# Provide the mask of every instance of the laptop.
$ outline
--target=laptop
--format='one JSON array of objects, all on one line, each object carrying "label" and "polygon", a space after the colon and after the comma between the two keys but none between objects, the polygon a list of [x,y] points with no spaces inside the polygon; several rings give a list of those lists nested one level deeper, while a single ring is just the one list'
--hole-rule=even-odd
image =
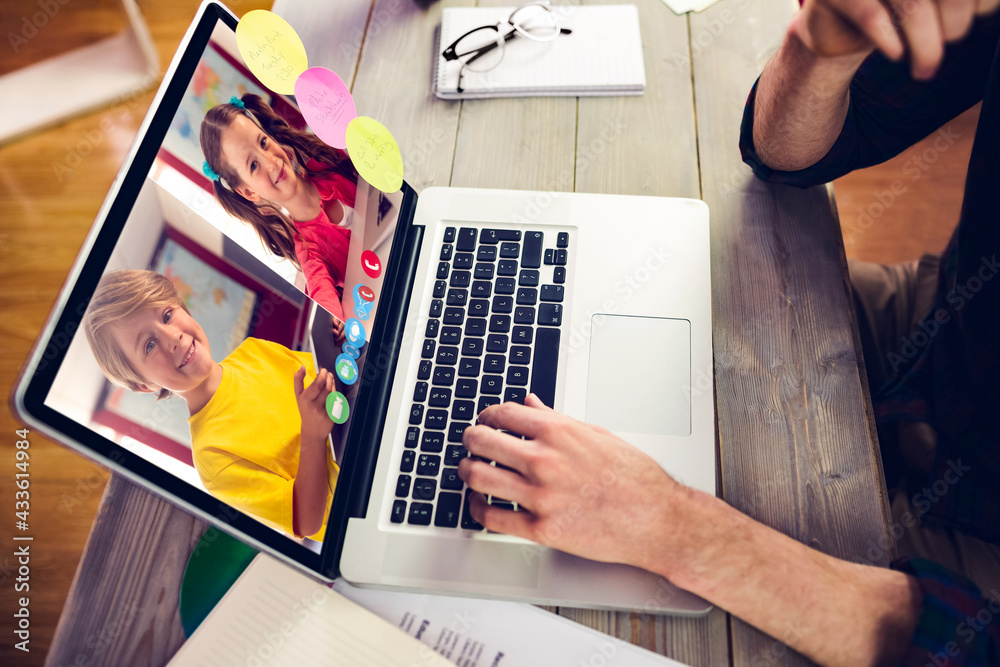
[{"label": "laptop", "polygon": [[[25,422],[246,542],[325,581],[341,577],[358,586],[520,600],[555,605],[693,615],[708,613],[709,603],[637,568],[590,561],[481,528],[468,513],[468,490],[457,476],[463,431],[486,406],[535,394],[555,410],[607,428],[643,450],[680,482],[714,494],[716,480],[708,210],[703,202],[687,199],[430,187],[418,195],[407,183],[397,193],[382,193],[359,177],[355,199],[339,224],[350,229],[350,242],[333,310],[308,298],[309,282],[293,263],[270,254],[247,224],[226,214],[212,196],[211,183],[202,173],[198,129],[207,107],[255,91],[294,126],[304,126],[293,98],[269,92],[244,66],[234,40],[237,19],[219,3],[205,1],[182,43],[14,390],[15,409]],[[338,467],[322,541],[296,536],[269,519],[208,491],[191,438],[185,402],[134,393],[107,381],[79,325],[100,280],[111,270],[150,269],[169,279],[210,342],[213,361],[224,361],[250,338],[268,340],[334,372],[337,392],[326,402],[334,423],[328,455]],[[265,403],[291,390],[291,381],[274,383],[261,398]],[[344,340],[333,335],[334,310],[343,310]],[[527,511],[502,498],[488,499],[513,511]]]}]

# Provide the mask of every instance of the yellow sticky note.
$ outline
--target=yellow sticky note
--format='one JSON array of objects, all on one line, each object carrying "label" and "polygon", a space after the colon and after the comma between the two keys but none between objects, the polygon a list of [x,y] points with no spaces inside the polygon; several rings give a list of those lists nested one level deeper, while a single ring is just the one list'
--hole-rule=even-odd
[{"label": "yellow sticky note", "polygon": [[296,32],[284,19],[267,10],[253,10],[244,15],[237,25],[236,32],[237,45],[247,67],[260,81],[263,85],[280,94],[294,94],[294,85],[299,75],[308,68],[307,56],[302,42]]},{"label": "yellow sticky note", "polygon": [[403,181],[403,162],[397,143],[389,131],[377,121],[369,117],[359,116],[348,124],[346,132],[347,151],[360,176],[376,188],[386,193],[394,193],[401,188]]}]

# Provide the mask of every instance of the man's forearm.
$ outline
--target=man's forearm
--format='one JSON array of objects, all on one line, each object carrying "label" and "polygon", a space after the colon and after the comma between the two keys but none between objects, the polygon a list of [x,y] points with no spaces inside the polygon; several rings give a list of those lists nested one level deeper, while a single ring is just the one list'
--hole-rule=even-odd
[{"label": "man's forearm", "polygon": [[793,22],[778,52],[766,66],[758,82],[754,110],[753,140],[758,155],[771,168],[784,171],[801,170],[816,163],[828,152],[841,132],[848,108],[850,82],[867,53],[831,58],[820,58],[807,49],[799,38]]},{"label": "man's forearm", "polygon": [[811,548],[749,518],[715,497],[683,488],[667,507],[665,520],[683,528],[670,536],[671,544],[658,545],[647,553],[651,561],[644,566],[665,576],[674,583],[705,598],[821,664],[838,665],[891,664],[898,662],[914,633],[923,603],[917,581],[903,573],[839,560]]}]

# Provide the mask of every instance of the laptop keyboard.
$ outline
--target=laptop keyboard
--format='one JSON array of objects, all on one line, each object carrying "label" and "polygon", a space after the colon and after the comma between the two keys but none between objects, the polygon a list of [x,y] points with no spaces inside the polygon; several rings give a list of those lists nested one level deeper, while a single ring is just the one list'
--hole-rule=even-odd
[{"label": "laptop keyboard", "polygon": [[[481,531],[483,527],[468,514],[469,491],[457,474],[458,462],[469,454],[462,444],[462,433],[486,407],[506,401],[522,402],[530,391],[548,405],[553,405],[557,367],[569,241],[568,232],[549,233],[550,239],[541,231],[447,227],[441,245],[409,419],[390,517],[391,523]],[[491,504],[517,510],[513,503],[490,497]]]}]

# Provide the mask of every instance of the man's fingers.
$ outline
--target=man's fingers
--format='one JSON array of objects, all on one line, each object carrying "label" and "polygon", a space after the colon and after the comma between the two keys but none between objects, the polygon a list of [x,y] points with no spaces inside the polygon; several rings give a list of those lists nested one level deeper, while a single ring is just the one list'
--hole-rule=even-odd
[{"label": "man's fingers", "polygon": [[486,459],[497,461],[507,466],[520,470],[525,470],[525,459],[523,455],[525,447],[530,446],[525,441],[487,426],[479,424],[467,427],[463,433],[463,443],[467,450],[473,454]]},{"label": "man's fingers", "polygon": [[839,3],[835,10],[826,2],[819,2],[827,9],[839,14],[851,23],[852,27],[866,37],[875,47],[883,52],[890,59],[897,60],[904,55],[905,49],[903,42],[895,28],[891,14],[887,8],[879,2],[873,2],[869,0],[854,0],[853,2]]},{"label": "man's fingers", "polygon": [[957,41],[967,34],[972,25],[977,7],[976,0],[938,0],[938,6],[944,39],[948,42]]},{"label": "man's fingers", "polygon": [[975,12],[978,15],[982,15],[991,13],[997,9],[1000,4],[1000,0],[978,0]]},{"label": "man's fingers", "polygon": [[490,530],[531,540],[531,522],[534,518],[525,512],[517,512],[488,505],[483,495],[473,492],[469,497],[471,515],[478,522]]},{"label": "man's fingers", "polygon": [[515,502],[529,504],[530,489],[521,476],[515,473],[482,461],[467,458],[460,461],[458,470],[459,475],[473,490],[509,500]]},{"label": "man's fingers", "polygon": [[553,418],[559,418],[558,413],[512,402],[491,406],[479,414],[478,420],[480,424],[485,424],[494,428],[515,432],[534,439],[545,425],[552,423]]},{"label": "man's fingers", "polygon": [[524,403],[525,406],[536,408],[552,411],[554,411],[553,409],[543,403],[539,397],[533,393],[529,393],[526,397]]},{"label": "man's fingers", "polygon": [[907,44],[911,65],[911,73],[914,78],[924,80],[931,78],[935,74],[943,56],[944,46],[944,38],[941,25],[941,20],[936,4],[931,0],[892,0],[893,8]]}]

